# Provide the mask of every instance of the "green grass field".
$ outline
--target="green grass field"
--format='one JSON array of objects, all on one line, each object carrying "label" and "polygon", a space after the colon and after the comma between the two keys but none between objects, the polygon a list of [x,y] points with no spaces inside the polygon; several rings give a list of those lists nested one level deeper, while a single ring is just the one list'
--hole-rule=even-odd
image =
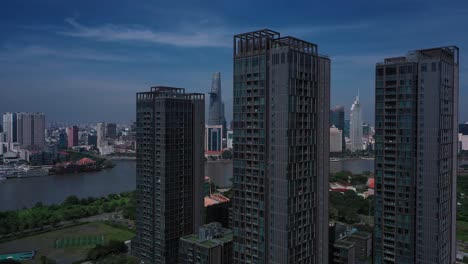
[{"label": "green grass field", "polygon": [[36,257],[32,260],[23,263],[35,263],[40,257],[44,255],[54,260],[58,263],[71,263],[85,258],[88,250],[98,243],[105,243],[111,240],[125,241],[134,238],[134,233],[128,230],[114,227],[100,222],[93,222],[59,230],[31,236],[3,243],[0,243],[0,255],[10,253],[32,251],[36,251]]},{"label": "green grass field", "polygon": [[102,245],[106,242],[105,241],[104,235],[92,235],[88,236],[70,237],[59,239],[58,238],[55,242],[55,248],[67,248],[82,247],[86,247],[98,245],[98,244]]}]

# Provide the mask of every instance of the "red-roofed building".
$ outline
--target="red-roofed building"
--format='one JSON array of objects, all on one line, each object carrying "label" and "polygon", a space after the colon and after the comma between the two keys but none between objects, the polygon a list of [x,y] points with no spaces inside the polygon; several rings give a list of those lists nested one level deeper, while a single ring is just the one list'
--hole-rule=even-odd
[{"label": "red-roofed building", "polygon": [[89,158],[83,158],[76,162],[77,165],[84,166],[91,166],[95,165],[96,162],[93,160]]},{"label": "red-roofed building", "polygon": [[204,203],[205,208],[206,212],[206,222],[208,223],[213,222],[217,222],[221,223],[225,227],[229,227],[229,209],[231,205],[230,199],[220,194],[212,194],[208,196],[205,196]]},{"label": "red-roofed building", "polygon": [[367,182],[367,186],[370,188],[374,189],[375,187],[375,179],[373,178],[369,178]]}]

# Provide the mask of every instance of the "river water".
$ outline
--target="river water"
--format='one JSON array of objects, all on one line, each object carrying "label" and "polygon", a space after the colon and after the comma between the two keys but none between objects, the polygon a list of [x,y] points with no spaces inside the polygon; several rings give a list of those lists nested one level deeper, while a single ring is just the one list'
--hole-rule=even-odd
[{"label": "river water", "polygon": [[[81,198],[90,197],[99,197],[114,193],[118,193],[135,190],[136,184],[135,176],[136,170],[136,162],[133,160],[113,160],[116,165],[113,169],[111,169],[94,172],[59,175],[55,175],[40,177],[17,179],[0,180],[0,211],[20,209],[24,207],[31,207],[38,202],[46,204],[55,204],[63,202],[65,198],[71,195],[75,195]],[[214,183],[220,186],[225,186],[229,185],[232,175],[232,161],[220,161],[218,162],[208,162],[205,169],[205,174],[211,177]],[[332,173],[342,170],[349,170],[355,173],[359,173],[363,171],[373,171],[373,160],[367,160],[357,159],[355,160],[346,160],[330,163],[330,170]]]}]

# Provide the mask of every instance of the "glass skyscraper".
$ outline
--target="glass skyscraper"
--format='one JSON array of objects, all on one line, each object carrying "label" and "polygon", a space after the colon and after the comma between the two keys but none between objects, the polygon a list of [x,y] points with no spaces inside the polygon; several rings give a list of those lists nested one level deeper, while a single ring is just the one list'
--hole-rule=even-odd
[{"label": "glass skyscraper", "polygon": [[344,108],[343,106],[334,106],[330,111],[330,127],[334,126],[338,129],[342,131],[342,149],[344,150],[346,146],[345,141],[344,131],[345,125],[345,121],[344,117],[345,113]]},{"label": "glass skyscraper", "polygon": [[376,184],[375,207],[375,228],[374,259],[376,263],[454,263],[456,252],[456,183],[458,104],[458,47],[443,47],[409,52],[405,57],[388,58],[376,65],[376,77],[375,81],[376,93],[375,176]]},{"label": "glass skyscraper", "polygon": [[329,118],[330,60],[318,54],[318,48],[315,44],[291,37],[283,37],[277,32],[265,29],[234,36],[234,99],[233,186],[234,192],[233,205],[234,263],[299,263],[328,263],[328,188],[329,166]]},{"label": "glass skyscraper", "polygon": [[154,263],[167,264],[178,263],[178,252],[179,238],[197,232],[203,218],[204,147],[204,112],[205,103],[203,94],[186,94],[184,89],[168,87],[152,87],[150,92],[137,93],[137,139],[136,212],[136,236],[132,244],[132,252],[144,263]]}]

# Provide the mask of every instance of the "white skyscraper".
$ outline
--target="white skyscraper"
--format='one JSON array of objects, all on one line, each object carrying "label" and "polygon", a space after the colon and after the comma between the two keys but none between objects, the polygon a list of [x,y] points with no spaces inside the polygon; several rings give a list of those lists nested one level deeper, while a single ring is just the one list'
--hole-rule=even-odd
[{"label": "white skyscraper", "polygon": [[350,131],[351,151],[363,150],[363,143],[362,139],[363,135],[362,124],[362,117],[361,106],[359,100],[359,96],[357,96],[350,110]]},{"label": "white skyscraper", "polygon": [[15,142],[17,142],[17,118],[16,113],[12,113],[8,112],[4,114],[3,115],[3,128],[4,132],[6,135],[6,142],[10,143]]}]

